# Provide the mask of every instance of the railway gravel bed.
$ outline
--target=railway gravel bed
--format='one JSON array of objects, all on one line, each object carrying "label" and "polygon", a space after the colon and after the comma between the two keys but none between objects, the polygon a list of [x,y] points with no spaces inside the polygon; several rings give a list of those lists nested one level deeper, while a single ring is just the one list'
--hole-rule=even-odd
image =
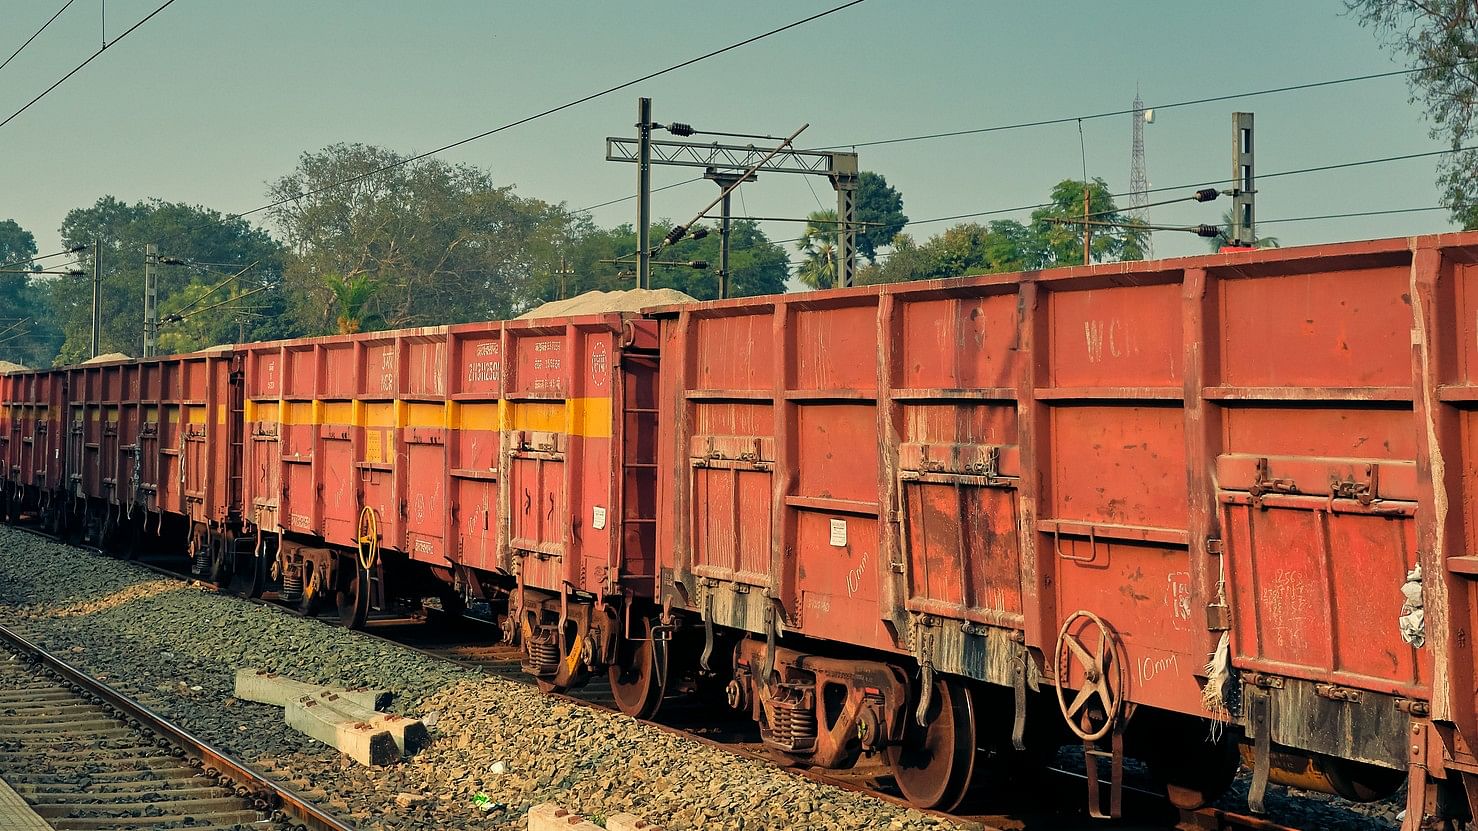
[{"label": "railway gravel bed", "polygon": [[203,771],[183,753],[136,723],[120,716],[7,648],[0,650],[0,775],[54,828],[72,831],[139,828],[162,829],[272,829],[280,827],[268,822],[270,804],[239,796],[229,785]]},{"label": "railway gravel bed", "polygon": [[[762,829],[815,828],[924,829],[955,827],[951,822],[852,792],[809,781],[631,719],[532,694],[526,685],[485,676],[396,645],[164,578],[149,571],[0,526],[0,620],[183,726],[248,760],[365,829],[522,828],[527,807],[547,800],[595,816],[628,810],[673,829],[705,828]],[[282,725],[281,710],[232,698],[234,670],[247,666],[259,667],[320,683],[387,687],[399,694],[391,708],[423,717],[436,737],[431,746],[404,764],[383,768],[362,768]]]}]

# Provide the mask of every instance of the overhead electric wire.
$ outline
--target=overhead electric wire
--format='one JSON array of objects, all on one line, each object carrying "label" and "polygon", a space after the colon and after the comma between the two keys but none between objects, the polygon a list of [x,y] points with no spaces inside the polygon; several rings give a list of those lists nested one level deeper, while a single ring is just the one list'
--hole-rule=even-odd
[{"label": "overhead electric wire", "polygon": [[13,266],[36,262],[41,260],[78,252],[70,249],[54,253],[16,260],[4,263],[0,263],[0,268],[7,268]]},{"label": "overhead electric wire", "polygon": [[[1435,151],[1431,151],[1370,159],[1258,174],[1256,178],[1260,180],[1335,170],[1414,159],[1467,151],[1478,150],[1478,145]],[[1011,213],[1054,206],[1052,202],[936,217],[910,221],[909,226]],[[1109,194],[1110,198],[1118,198],[1138,193],[1153,193],[1202,187],[1235,182],[1237,179],[1219,179],[1193,183],[1159,187],[1142,191],[1124,192]],[[800,241],[796,240],[785,240],[778,243]]]},{"label": "overhead electric wire", "polygon": [[68,0],[65,4],[54,14],[34,33],[0,64],[0,70],[2,70],[33,41],[49,27],[75,0]]},{"label": "overhead electric wire", "polygon": [[[585,213],[603,207],[631,200],[636,198],[636,194],[631,194],[574,211],[571,213]],[[653,189],[649,192],[656,193],[699,181],[703,181],[705,177],[699,176]]]},{"label": "overhead electric wire", "polygon": [[[817,151],[858,148],[1004,131],[1042,126],[1047,126],[1133,114],[1139,110],[1131,108],[1074,116],[1069,116],[950,131],[811,148]],[[1162,110],[1274,94],[1408,75],[1434,68],[1440,65],[1429,64],[1419,67],[1290,85],[1246,92],[1205,97],[1144,107],[1145,110]],[[1478,63],[1474,61],[1457,62],[1454,66]]]},{"label": "overhead electric wire", "polygon": [[[386,164],[372,170],[301,193],[287,197],[238,213],[224,215],[221,219],[211,220],[212,225],[238,219],[365,179],[475,141],[562,111],[737,49],[836,13],[861,3],[866,0],[849,0],[836,6],[650,73],[581,97],[437,148]],[[165,238],[171,239],[197,229],[187,228]],[[624,197],[583,210],[590,210],[630,198]],[[666,187],[675,187],[689,182],[680,182]]]},{"label": "overhead electric wire", "polygon": [[188,314],[175,314],[166,319],[161,318],[160,327],[182,321],[203,313],[240,300],[257,293],[267,290],[271,286],[260,286],[212,305],[200,308]]},{"label": "overhead electric wire", "polygon": [[111,41],[106,42],[96,51],[80,64],[13,113],[0,122],[0,129],[20,115],[90,63],[109,48],[136,30],[177,0],[166,0],[160,6]]},{"label": "overhead electric wire", "polygon": [[[1432,206],[1426,207],[1378,210],[1283,218],[1267,220],[1257,220],[1256,225],[1280,224],[1284,223],[1362,217],[1423,212],[1442,210],[1449,210],[1448,206]],[[1216,223],[1220,226],[1225,226],[1229,227],[1229,223]]]},{"label": "overhead electric wire", "polygon": [[[1081,115],[1060,117],[961,130],[810,148],[812,152],[884,145],[1013,130],[1041,126],[1049,126],[1124,115],[1131,115],[1139,111],[1133,108]],[[1233,94],[1226,94],[1145,107],[1146,110],[1162,110],[1243,98],[1282,93],[1400,76],[1431,69],[1433,64],[1421,67],[1311,82]],[[594,205],[576,212],[580,213],[634,199],[636,195],[628,195]],[[1453,64],[1459,66],[1478,62],[1475,60]],[[701,176],[677,184],[699,181]],[[652,192],[678,186],[669,185]]]},{"label": "overhead electric wire", "polygon": [[860,4],[866,0],[850,0],[840,5],[661,69],[578,98],[440,147],[391,162],[369,171],[292,196],[281,199],[231,216],[240,218],[365,179],[390,170],[548,116],[731,51]]}]

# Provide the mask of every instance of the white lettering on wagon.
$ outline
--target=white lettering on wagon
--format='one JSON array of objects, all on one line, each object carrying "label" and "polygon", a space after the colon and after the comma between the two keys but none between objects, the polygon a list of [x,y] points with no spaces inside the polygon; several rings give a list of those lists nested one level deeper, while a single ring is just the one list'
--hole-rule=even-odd
[{"label": "white lettering on wagon", "polygon": [[500,377],[500,363],[496,361],[476,362],[467,364],[467,382],[472,383],[482,382],[497,383]]},{"label": "white lettering on wagon", "polygon": [[848,571],[846,579],[847,589],[849,597],[855,596],[861,585],[862,578],[865,572],[868,559],[868,554],[864,551],[856,568]]},{"label": "white lettering on wagon", "polygon": [[1163,674],[1169,674],[1173,676],[1179,676],[1178,655],[1172,654],[1166,656],[1141,658],[1137,661],[1138,667],[1138,675],[1141,683],[1148,683]]},{"label": "white lettering on wagon", "polygon": [[592,384],[596,387],[603,387],[606,382],[606,377],[609,367],[607,348],[604,341],[596,341],[592,347],[590,358],[590,367]]},{"label": "white lettering on wagon", "polygon": [[1101,363],[1105,356],[1105,346],[1110,357],[1117,358],[1139,353],[1138,345],[1120,319],[1112,319],[1107,321],[1097,320],[1085,320],[1083,324],[1087,357],[1090,363]]}]

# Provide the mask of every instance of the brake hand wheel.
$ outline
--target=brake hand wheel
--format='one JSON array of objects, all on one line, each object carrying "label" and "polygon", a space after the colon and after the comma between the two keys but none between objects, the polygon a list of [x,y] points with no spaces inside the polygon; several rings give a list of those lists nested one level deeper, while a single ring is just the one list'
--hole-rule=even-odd
[{"label": "brake hand wheel", "polygon": [[[1118,658],[1116,637],[1106,623],[1091,612],[1079,609],[1063,622],[1057,641],[1054,666],[1057,676],[1056,695],[1060,710],[1070,729],[1085,742],[1097,741],[1108,735],[1117,721],[1123,704],[1124,682],[1122,662]],[[1084,680],[1072,701],[1068,702],[1065,696],[1066,685],[1071,677],[1069,661],[1076,661],[1081,667]],[[1104,720],[1096,728],[1092,726],[1093,717],[1087,707],[1096,698],[1102,710]],[[1096,649],[1092,650],[1086,647],[1081,636],[1090,634],[1097,629]],[[1081,633],[1074,634],[1072,630],[1080,620],[1089,621]]]}]

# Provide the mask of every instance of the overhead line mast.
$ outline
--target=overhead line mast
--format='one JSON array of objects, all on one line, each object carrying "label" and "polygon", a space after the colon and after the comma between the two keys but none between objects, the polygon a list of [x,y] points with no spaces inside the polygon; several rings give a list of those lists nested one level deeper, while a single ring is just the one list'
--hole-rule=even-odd
[{"label": "overhead line mast", "polygon": [[[1151,123],[1153,118],[1153,110],[1147,110],[1137,88],[1132,107],[1133,115],[1130,185],[1130,214],[1140,223],[1148,223],[1147,207],[1149,186],[1145,162],[1144,127],[1146,123]],[[1153,258],[1152,232],[1147,230],[1145,234],[1144,256],[1147,260]]]}]

